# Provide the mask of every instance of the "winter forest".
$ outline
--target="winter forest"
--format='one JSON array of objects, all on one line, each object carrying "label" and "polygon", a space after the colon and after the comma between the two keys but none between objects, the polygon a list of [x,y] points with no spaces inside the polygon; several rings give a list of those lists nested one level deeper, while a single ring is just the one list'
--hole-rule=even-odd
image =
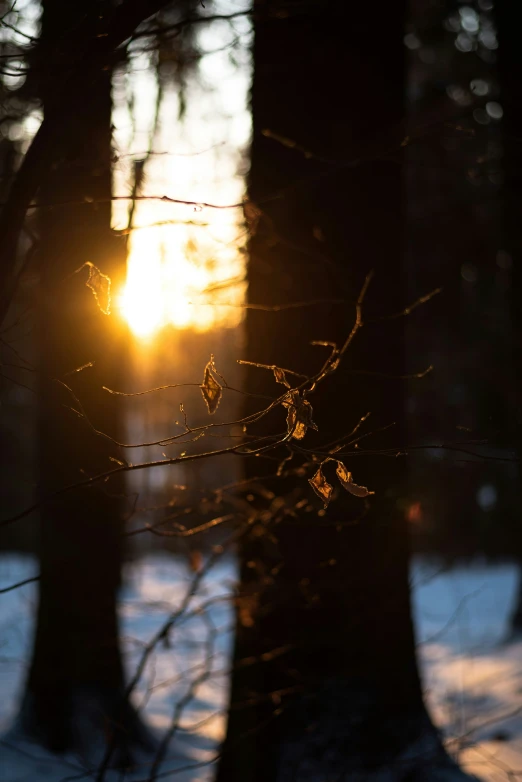
[{"label": "winter forest", "polygon": [[515,0],[35,0],[0,0],[0,782],[515,782],[522,779],[522,355],[522,4]]}]

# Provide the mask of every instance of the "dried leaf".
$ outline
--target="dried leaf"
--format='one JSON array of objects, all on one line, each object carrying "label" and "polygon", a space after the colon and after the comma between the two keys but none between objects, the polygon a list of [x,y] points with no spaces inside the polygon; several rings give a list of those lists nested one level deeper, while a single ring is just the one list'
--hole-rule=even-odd
[{"label": "dried leaf", "polygon": [[304,437],[309,427],[317,431],[317,427],[312,419],[313,409],[310,403],[306,399],[302,399],[298,391],[294,388],[290,393],[286,400],[281,403],[288,408],[288,412],[286,421],[287,425],[287,433],[291,435],[294,439],[302,440]]},{"label": "dried leaf", "polygon": [[317,425],[312,421],[313,408],[308,400],[301,400],[301,405],[298,409],[298,417],[301,422],[308,428],[313,429],[317,431]]},{"label": "dried leaf", "polygon": [[346,467],[342,461],[338,461],[336,471],[339,480],[344,488],[353,495],[360,498],[364,498],[375,493],[373,491],[369,491],[367,487],[361,486],[353,482],[352,473],[348,471]]},{"label": "dried leaf", "polygon": [[290,389],[290,385],[286,378],[284,370],[276,366],[272,367],[276,382],[281,384]]},{"label": "dried leaf", "polygon": [[200,387],[202,392],[203,397],[207,406],[209,414],[214,414],[220,402],[222,394],[222,386],[217,382],[212,373],[212,361],[209,361],[205,367],[203,383]]},{"label": "dried leaf", "polygon": [[109,276],[101,272],[94,264],[88,262],[85,264],[89,269],[89,273],[86,285],[92,290],[99,308],[104,314],[109,315],[111,308],[111,280]]},{"label": "dried leaf", "polygon": [[302,423],[297,420],[297,409],[293,406],[289,406],[287,416],[286,422],[287,428],[287,433],[291,435],[295,439],[299,440],[303,439],[306,433],[306,428]]},{"label": "dried leaf", "polygon": [[325,509],[327,508],[330,501],[333,490],[333,486],[327,482],[320,466],[317,471],[311,479],[309,479],[309,482],[316,494],[323,500]]}]

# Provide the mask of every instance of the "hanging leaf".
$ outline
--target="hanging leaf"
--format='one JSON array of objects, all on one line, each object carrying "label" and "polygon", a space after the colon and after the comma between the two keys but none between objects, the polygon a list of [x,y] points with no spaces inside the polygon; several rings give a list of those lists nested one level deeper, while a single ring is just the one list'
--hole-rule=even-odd
[{"label": "hanging leaf", "polygon": [[310,428],[317,431],[317,427],[312,419],[313,409],[309,401],[307,400],[301,400],[301,404],[298,408],[298,418],[299,422],[303,424],[306,428]]},{"label": "hanging leaf", "polygon": [[207,363],[204,372],[203,384],[200,386],[205,403],[206,403],[209,414],[214,414],[220,402],[222,394],[222,387],[212,374],[212,360]]},{"label": "hanging leaf", "polygon": [[325,509],[327,508],[330,501],[333,490],[333,486],[327,482],[320,466],[317,471],[311,479],[309,479],[309,482],[316,494],[323,500]]},{"label": "hanging leaf", "polygon": [[286,421],[287,425],[287,433],[291,435],[294,439],[300,440],[304,438],[308,428],[317,430],[317,426],[312,419],[313,409],[310,403],[306,399],[302,399],[298,390],[293,389],[282,404],[288,408],[288,412]]},{"label": "hanging leaf", "polygon": [[276,382],[281,384],[290,389],[290,385],[286,378],[284,370],[276,366],[272,367]]},{"label": "hanging leaf", "polygon": [[373,491],[369,491],[367,487],[361,486],[353,482],[352,473],[348,471],[343,462],[339,461],[337,463],[336,473],[342,485],[348,492],[357,497],[364,498],[375,493]]},{"label": "hanging leaf", "polygon": [[92,291],[94,295],[99,308],[104,314],[109,315],[111,308],[111,280],[109,276],[101,272],[96,266],[89,262],[84,265],[88,266],[89,272],[86,284]]}]

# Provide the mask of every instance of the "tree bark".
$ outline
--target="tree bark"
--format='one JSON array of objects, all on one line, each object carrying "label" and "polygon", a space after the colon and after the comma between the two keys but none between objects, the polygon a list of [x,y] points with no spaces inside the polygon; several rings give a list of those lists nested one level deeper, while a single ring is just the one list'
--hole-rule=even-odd
[{"label": "tree bark", "polygon": [[[366,443],[343,459],[357,482],[376,491],[367,503],[342,493],[322,516],[304,477],[267,484],[284,499],[267,526],[257,525],[254,536],[243,544],[229,722],[217,782],[276,780],[355,779],[377,767],[405,764],[397,778],[427,780],[442,767],[456,779],[465,779],[444,753],[424,708],[415,655],[408,577],[408,540],[402,501],[405,493],[405,459],[395,456],[405,445],[404,389],[399,380],[356,373],[361,369],[400,377],[404,372],[403,320],[370,321],[357,336],[340,368],[310,396],[319,433],[308,431],[303,445],[312,447],[348,433],[369,410],[373,414],[361,433],[393,424],[390,429],[367,440],[369,451],[391,449],[388,455],[361,455]],[[403,202],[401,170],[404,108],[403,3],[380,5],[376,24],[374,5],[337,2],[276,3],[269,0],[255,4],[254,80],[252,92],[253,136],[249,185],[250,197],[263,213],[250,244],[248,276],[250,302],[267,305],[323,299],[346,301],[275,312],[247,311],[247,359],[312,375],[324,361],[326,347],[310,346],[311,340],[327,340],[342,345],[354,324],[356,299],[368,271],[376,271],[364,309],[369,321],[399,311],[406,303],[402,260]],[[254,367],[247,374],[247,389],[250,393],[276,395],[272,374]],[[273,473],[273,463],[255,459],[246,467],[249,476]],[[410,746],[422,747],[422,760],[409,764],[401,754]],[[267,430],[265,421],[248,428],[250,434]],[[295,507],[302,496],[313,506]]]},{"label": "tree bark", "polygon": [[[21,715],[21,727],[56,752],[74,748],[92,755],[112,740],[119,747],[148,741],[146,732],[124,697],[123,671],[116,610],[123,542],[122,512],[125,489],[123,479],[85,490],[74,490],[53,498],[53,492],[111,466],[110,457],[118,457],[118,447],[94,432],[79,414],[79,404],[64,385],[70,386],[96,428],[121,441],[123,428],[122,404],[101,389],[103,385],[120,388],[128,334],[117,314],[104,314],[108,304],[101,290],[97,299],[86,285],[90,262],[110,278],[113,296],[125,279],[125,242],[111,231],[111,70],[83,76],[84,99],[76,119],[76,133],[60,156],[55,157],[40,191],[42,210],[39,262],[40,286],[37,318],[40,359],[38,443],[41,501],[41,583],[34,648]],[[45,116],[51,125],[62,108],[52,99],[53,79],[61,65],[64,48],[80,23],[89,29],[93,42],[109,6],[96,2],[71,3],[66,0],[44,0],[40,50],[42,64],[40,73]]]}]

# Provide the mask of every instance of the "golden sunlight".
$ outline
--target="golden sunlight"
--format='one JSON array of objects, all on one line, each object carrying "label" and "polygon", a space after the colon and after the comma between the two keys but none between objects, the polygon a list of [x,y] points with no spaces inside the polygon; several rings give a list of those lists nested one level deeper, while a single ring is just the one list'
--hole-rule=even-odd
[{"label": "golden sunlight", "polygon": [[242,315],[243,285],[241,276],[243,263],[237,245],[237,215],[230,215],[228,220],[212,220],[212,241],[209,240],[210,226],[199,227],[199,243],[197,226],[169,225],[137,228],[132,234],[126,283],[119,299],[120,311],[136,337],[143,340],[150,340],[160,329],[169,324],[181,329],[190,328],[196,331],[206,331],[216,327],[234,327],[240,322]]},{"label": "golden sunlight", "polygon": [[[219,327],[235,327],[242,321],[245,290],[243,245],[245,236],[242,208],[202,208],[161,200],[164,195],[197,203],[209,202],[222,205],[241,203],[245,188],[243,155],[249,140],[251,124],[247,101],[250,74],[248,54],[241,69],[233,64],[223,46],[223,30],[210,26],[198,34],[202,50],[210,50],[199,63],[199,75],[192,85],[192,96],[180,123],[176,91],[167,94],[157,115],[157,85],[155,69],[146,61],[135,61],[136,69],[131,81],[115,78],[114,140],[118,153],[113,174],[116,193],[132,193],[136,163],[140,162],[143,172],[132,216],[126,284],[117,299],[120,311],[138,340],[149,342],[167,325],[202,332]],[[116,230],[129,230],[129,200],[117,199],[113,205],[113,225]],[[202,90],[199,79],[212,86],[212,91]],[[250,22],[246,19],[243,32],[248,36]],[[135,117],[129,112],[132,104]],[[134,96],[129,100],[129,88]]]}]

